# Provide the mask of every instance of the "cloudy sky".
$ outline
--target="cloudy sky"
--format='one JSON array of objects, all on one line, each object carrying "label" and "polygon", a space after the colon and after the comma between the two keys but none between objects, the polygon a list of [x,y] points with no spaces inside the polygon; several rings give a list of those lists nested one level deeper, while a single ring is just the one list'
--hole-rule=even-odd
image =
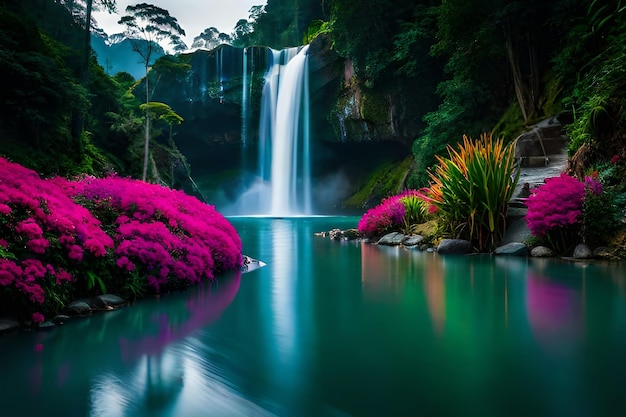
[{"label": "cloudy sky", "polygon": [[112,15],[105,12],[95,12],[94,16],[100,27],[109,35],[122,32],[123,28],[116,23],[125,13],[126,6],[130,4],[136,4],[144,2],[160,7],[169,11],[170,15],[176,18],[186,33],[185,42],[187,46],[191,46],[193,39],[207,28],[215,27],[221,32],[230,34],[239,19],[247,19],[249,15],[248,11],[253,5],[265,5],[267,0],[117,0],[118,15]]}]

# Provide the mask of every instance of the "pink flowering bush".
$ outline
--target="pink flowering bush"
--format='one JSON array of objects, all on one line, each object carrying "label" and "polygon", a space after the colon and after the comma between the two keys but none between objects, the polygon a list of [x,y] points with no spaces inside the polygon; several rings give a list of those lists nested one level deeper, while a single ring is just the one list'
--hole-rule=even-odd
[{"label": "pink flowering bush", "polygon": [[115,259],[116,275],[123,278],[123,282],[136,286],[127,289],[140,292],[144,287],[156,292],[161,292],[194,284],[206,279],[213,279],[216,272],[240,268],[243,262],[241,241],[234,227],[214,208],[180,191],[135,180],[112,176],[104,179],[89,177],[73,182],[56,179],[56,183],[77,201],[90,208],[97,217],[104,219],[111,226],[108,230],[115,242]]},{"label": "pink flowering bush", "polygon": [[576,179],[563,173],[558,177],[546,179],[544,184],[536,188],[527,200],[528,212],[526,216],[527,225],[534,236],[543,237],[552,232],[553,233],[568,228],[573,225],[577,225],[582,219],[582,207],[585,194],[585,185]]},{"label": "pink flowering bush", "polygon": [[126,297],[138,297],[146,289],[157,292],[180,288],[214,277],[215,273],[240,268],[243,262],[241,241],[234,227],[215,209],[184,193],[156,185],[114,177],[99,179],[88,177],[73,182],[60,178],[43,180],[33,171],[0,158],[0,315],[12,314],[23,320],[38,323],[61,310],[69,301],[104,292],[116,293]]},{"label": "pink flowering bush", "polygon": [[605,219],[612,219],[612,215],[605,210],[612,210],[611,196],[603,192],[602,183],[588,175],[583,182],[564,173],[557,177],[546,179],[545,183],[534,190],[527,201],[528,211],[526,217],[527,224],[532,234],[541,239],[545,239],[550,246],[560,254],[567,254],[577,244],[581,241],[596,235],[599,229],[597,227],[587,228],[586,225],[598,224]]},{"label": "pink flowering bush", "polygon": [[21,312],[39,321],[44,315],[40,312],[49,313],[61,308],[72,295],[72,286],[67,283],[74,283],[82,277],[81,272],[99,262],[113,246],[113,240],[101,229],[99,221],[86,209],[77,205],[53,184],[43,180],[33,171],[0,157],[0,245],[0,312]]},{"label": "pink flowering bush", "polygon": [[357,227],[359,232],[368,237],[377,237],[389,232],[394,231],[406,230],[413,224],[423,221],[427,210],[426,205],[420,198],[420,194],[415,190],[408,190],[400,194],[392,196],[382,200],[380,204],[373,208],[368,210],[361,218]]}]

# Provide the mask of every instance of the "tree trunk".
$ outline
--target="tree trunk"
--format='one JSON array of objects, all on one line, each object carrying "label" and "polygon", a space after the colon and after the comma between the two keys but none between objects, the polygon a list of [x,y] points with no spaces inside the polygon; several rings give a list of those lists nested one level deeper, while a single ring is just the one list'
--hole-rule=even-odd
[{"label": "tree trunk", "polygon": [[146,97],[145,134],[144,157],[142,180],[145,182],[147,178],[147,174],[149,159],[149,153],[150,131],[149,105],[149,96],[148,73],[148,64],[146,64],[145,71]]},{"label": "tree trunk", "polygon": [[519,63],[516,56],[512,39],[510,32],[507,26],[506,31],[506,45],[508,58],[513,78],[513,81],[516,95],[521,112],[525,122],[529,121],[523,88],[523,84],[519,67]]}]

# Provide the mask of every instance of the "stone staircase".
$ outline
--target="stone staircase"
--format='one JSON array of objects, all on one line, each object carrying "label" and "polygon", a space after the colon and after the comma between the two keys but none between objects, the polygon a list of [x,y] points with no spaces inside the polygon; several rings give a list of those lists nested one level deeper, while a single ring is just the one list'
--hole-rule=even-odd
[{"label": "stone staircase", "polygon": [[532,189],[544,183],[545,179],[558,176],[566,170],[568,161],[567,152],[567,139],[563,134],[563,125],[555,118],[549,118],[539,123],[518,138],[515,155],[520,165],[520,174],[517,186],[510,201],[507,217],[507,229],[503,243],[522,242],[526,236],[530,235],[524,219],[527,211],[525,200],[529,195]]},{"label": "stone staircase", "polygon": [[558,176],[567,168],[567,138],[563,134],[563,126],[555,117],[544,120],[534,126],[527,132],[521,135],[518,139],[515,155],[520,165],[520,175],[517,187],[513,194],[511,205],[516,206],[523,202],[528,195],[530,189],[542,184],[546,178]]}]

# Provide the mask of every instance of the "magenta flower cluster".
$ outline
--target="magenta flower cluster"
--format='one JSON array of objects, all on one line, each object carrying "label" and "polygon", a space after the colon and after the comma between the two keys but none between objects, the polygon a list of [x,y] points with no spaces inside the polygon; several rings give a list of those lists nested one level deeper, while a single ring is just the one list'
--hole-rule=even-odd
[{"label": "magenta flower cluster", "polygon": [[109,249],[113,247],[113,241],[102,229],[99,221],[86,209],[76,204],[56,187],[43,180],[34,172],[19,165],[0,158],[0,252],[0,288],[14,288],[36,306],[43,304],[45,299],[43,285],[46,280],[51,280],[58,285],[72,281],[76,278],[70,271],[82,260],[85,253],[94,258],[104,257]]},{"label": "magenta flower cluster", "polygon": [[43,321],[42,312],[55,310],[48,303],[47,293],[54,293],[57,304],[61,287],[70,285],[65,296],[87,286],[82,282],[89,276],[140,278],[155,291],[177,288],[213,278],[215,273],[240,268],[243,262],[241,241],[235,229],[215,208],[181,192],[139,181],[115,177],[101,179],[86,177],[73,182],[60,178],[43,180],[33,171],[0,157],[0,305],[0,312],[10,308],[23,308],[34,323]]},{"label": "magenta flower cluster", "polygon": [[532,234],[538,237],[542,237],[551,232],[570,226],[579,224],[583,219],[583,204],[586,192],[598,195],[602,192],[602,184],[591,177],[586,177],[584,183],[564,173],[559,176],[546,179],[544,184],[534,189],[527,201],[528,211],[526,217],[527,224]]},{"label": "magenta flower cluster", "polygon": [[413,195],[421,198],[421,194],[416,190],[407,190],[400,194],[392,196],[382,200],[380,204],[368,210],[361,218],[358,224],[357,228],[360,233],[369,237],[380,236],[385,233],[395,230],[401,229],[404,225],[404,218],[406,209],[401,199],[406,196]]},{"label": "magenta flower cluster", "polygon": [[241,267],[243,261],[241,240],[233,226],[214,208],[182,192],[157,185],[130,179],[112,176],[107,178],[88,177],[72,182],[56,178],[56,183],[78,201],[89,201],[96,212],[114,218],[115,262],[122,272],[144,274],[147,282],[156,292],[170,287],[179,287],[182,281],[186,284],[194,284],[206,279],[214,279],[214,273]]}]

